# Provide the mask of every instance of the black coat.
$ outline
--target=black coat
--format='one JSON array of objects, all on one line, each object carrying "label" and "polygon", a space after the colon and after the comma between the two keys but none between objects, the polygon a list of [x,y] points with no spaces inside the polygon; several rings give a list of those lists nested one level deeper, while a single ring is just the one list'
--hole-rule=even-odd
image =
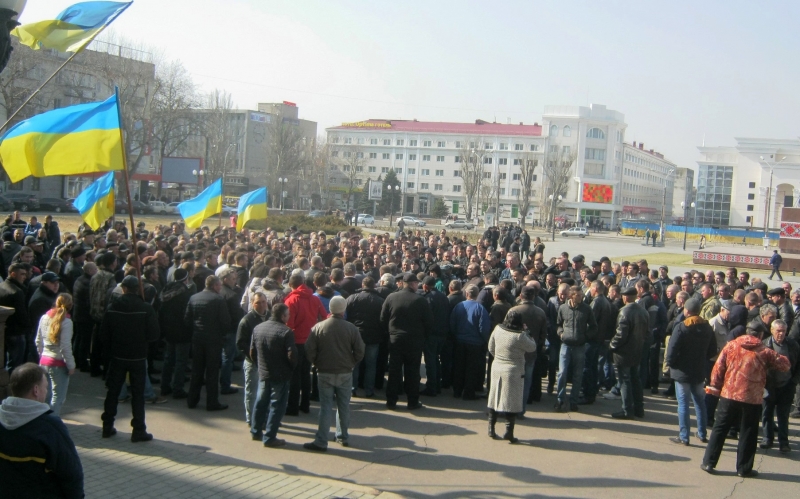
[{"label": "black coat", "polygon": [[592,300],[590,305],[595,317],[597,324],[597,332],[596,341],[601,342],[610,340],[616,334],[616,327],[617,311],[615,307],[610,303],[604,295],[599,295]]},{"label": "black coat", "polygon": [[234,334],[238,326],[239,322],[244,315],[244,311],[241,306],[241,298],[243,294],[238,286],[235,288],[230,288],[227,286],[223,285],[220,293],[227,305],[230,318],[230,328],[224,334]]},{"label": "black coat", "polygon": [[34,292],[28,304],[28,310],[32,333],[35,335],[38,328],[39,321],[44,314],[54,306],[57,297],[57,293],[54,293],[44,286],[40,285],[38,289]]},{"label": "black coat", "polygon": [[191,297],[187,306],[184,318],[185,325],[192,328],[193,338],[201,341],[212,340],[221,342],[223,338],[231,329],[231,316],[225,300],[222,296],[206,288],[203,292],[195,294]]},{"label": "black coat", "polygon": [[164,332],[166,341],[175,344],[181,344],[190,343],[192,339],[192,329],[186,325],[183,319],[190,299],[192,295],[191,289],[186,286],[185,282],[176,282],[174,281],[169,283],[160,296],[160,301],[161,305],[158,313],[160,329]]},{"label": "black coat", "polygon": [[618,313],[616,333],[610,343],[610,350],[613,354],[614,364],[620,367],[634,367],[639,366],[643,353],[644,344],[649,334],[649,313],[635,302],[624,306]]},{"label": "black coat", "polygon": [[431,333],[433,322],[433,316],[426,300],[422,297],[406,289],[392,294],[384,301],[381,312],[381,321],[388,330],[390,335],[390,342],[401,338],[410,342],[415,346],[422,348],[424,341]]},{"label": "black coat", "polygon": [[91,276],[83,273],[75,282],[73,286],[73,302],[72,319],[74,323],[92,323],[91,315],[90,288],[90,284]]},{"label": "black coat", "polygon": [[0,306],[3,306],[15,309],[15,313],[7,318],[5,326],[5,336],[16,336],[28,334],[30,326],[25,289],[23,285],[12,279],[8,279],[0,283]]},{"label": "black coat", "polygon": [[151,305],[147,303],[137,294],[128,293],[111,300],[102,320],[100,331],[106,353],[112,357],[127,360],[143,360],[147,358],[149,343],[159,339],[160,332],[157,314]]},{"label": "black coat", "polygon": [[385,339],[387,335],[386,325],[381,322],[381,310],[385,300],[380,296],[376,290],[362,289],[362,291],[348,297],[345,315],[348,321],[355,325],[359,330],[361,337],[365,344],[369,345],[382,343]]},{"label": "black coat", "polygon": [[695,384],[704,381],[707,371],[708,361],[714,358],[717,354],[717,348],[713,330],[707,321],[697,317],[689,317],[675,326],[668,347],[666,355],[666,362],[670,369],[670,378],[676,381]]},{"label": "black coat", "polygon": [[267,319],[267,315],[263,316],[259,315],[255,310],[250,310],[239,322],[237,330],[236,339],[237,348],[246,358],[250,359],[250,350],[252,339],[253,331],[255,327],[262,323]]},{"label": "black coat", "polygon": [[447,297],[436,289],[430,291],[421,293],[421,296],[425,299],[429,306],[431,311],[433,320],[430,335],[442,338],[446,337],[449,330],[450,320],[450,304]]}]

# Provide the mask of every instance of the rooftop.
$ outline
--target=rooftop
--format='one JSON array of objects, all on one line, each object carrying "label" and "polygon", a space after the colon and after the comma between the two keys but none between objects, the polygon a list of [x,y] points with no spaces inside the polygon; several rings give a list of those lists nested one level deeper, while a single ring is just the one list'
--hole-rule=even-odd
[{"label": "rooftop", "polygon": [[372,130],[388,132],[435,133],[470,135],[495,135],[540,137],[542,133],[542,128],[537,122],[532,125],[492,123],[478,119],[473,123],[427,122],[412,120],[397,120],[369,119],[369,120],[351,123],[343,123],[342,125],[328,128],[327,130]]}]

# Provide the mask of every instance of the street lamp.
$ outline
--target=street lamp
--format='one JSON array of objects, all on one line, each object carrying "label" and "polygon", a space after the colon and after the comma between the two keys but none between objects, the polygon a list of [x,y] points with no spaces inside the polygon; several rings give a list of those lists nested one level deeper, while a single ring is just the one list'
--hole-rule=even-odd
[{"label": "street lamp", "polygon": [[557,203],[562,201],[563,199],[561,195],[555,197],[551,194],[548,199],[551,201],[551,214],[552,236],[552,241],[555,241],[555,212]]},{"label": "street lamp", "polygon": [[[768,236],[769,226],[769,220],[770,206],[772,202],[772,198],[775,193],[773,193],[773,176],[775,164],[768,161],[764,156],[760,156],[760,160],[770,167],[770,174],[769,187],[765,194],[765,204],[764,227],[764,240],[766,245]],[[777,164],[786,158],[785,156],[776,162]]]},{"label": "street lamp", "polygon": [[[687,219],[687,215],[688,207],[684,201],[682,201],[681,206],[684,211],[684,228],[683,249],[685,252],[686,246],[687,234],[688,226]],[[695,219],[696,217],[696,203],[692,202],[690,206],[695,209]]]},{"label": "street lamp", "polygon": [[205,171],[201,169],[199,170],[198,170],[194,169],[196,170],[192,170],[192,174],[196,177],[197,177],[197,185],[198,189],[197,193],[199,194],[199,189],[200,187],[204,187],[204,179]]},{"label": "street lamp", "polygon": [[577,184],[577,193],[576,200],[577,198],[576,219],[577,225],[580,226],[581,220],[580,204],[582,199],[581,184],[581,177],[573,177],[573,179]]},{"label": "street lamp", "polygon": [[289,180],[289,179],[284,177],[280,177],[277,179],[280,185],[280,193],[281,197],[280,202],[280,208],[282,215],[284,212],[284,203],[285,195],[286,193],[284,189],[286,184]]},{"label": "street lamp", "polygon": [[[664,224],[665,220],[665,209],[667,189],[669,178],[672,175],[677,171],[673,168],[670,168],[666,175],[664,179],[664,189],[662,201],[662,205],[660,225],[660,233],[659,235],[662,241],[662,245],[665,241],[664,237],[665,235],[665,229]],[[651,169],[651,171],[657,172],[659,170]]]},{"label": "street lamp", "polygon": [[387,189],[389,193],[390,203],[390,227],[392,226],[393,212],[393,203],[394,197],[393,192],[398,192],[402,189],[400,185],[389,185],[388,184]]}]

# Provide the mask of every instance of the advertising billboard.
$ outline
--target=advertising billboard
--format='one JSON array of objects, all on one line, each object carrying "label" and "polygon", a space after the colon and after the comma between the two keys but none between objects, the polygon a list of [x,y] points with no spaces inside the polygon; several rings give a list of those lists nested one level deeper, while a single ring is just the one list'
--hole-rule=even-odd
[{"label": "advertising billboard", "polygon": [[194,175],[193,171],[202,171],[202,158],[196,158],[170,157],[164,157],[162,161],[161,175],[163,183],[196,184],[200,183],[198,176]]},{"label": "advertising billboard", "polygon": [[610,185],[585,183],[583,186],[582,201],[585,202],[609,204],[613,203],[613,186]]}]

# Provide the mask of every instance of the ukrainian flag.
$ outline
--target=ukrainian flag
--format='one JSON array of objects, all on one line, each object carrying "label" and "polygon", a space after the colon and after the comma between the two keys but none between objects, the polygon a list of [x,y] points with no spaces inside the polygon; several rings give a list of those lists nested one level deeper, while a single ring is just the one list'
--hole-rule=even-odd
[{"label": "ukrainian flag", "polygon": [[55,19],[22,25],[14,29],[11,34],[19,38],[20,43],[36,50],[43,49],[54,49],[61,52],[78,52],[94,39],[103,29],[133,3],[129,2],[89,1],[76,4],[61,12]]},{"label": "ukrainian flag", "polygon": [[262,220],[267,218],[267,188],[263,187],[251,192],[249,192],[241,196],[238,207],[237,231],[241,231],[247,221],[254,220]]},{"label": "ukrainian flag", "polygon": [[91,228],[95,230],[101,227],[105,221],[113,215],[115,210],[114,172],[110,172],[95,181],[87,188],[74,200],[73,204],[80,214],[83,219]]},{"label": "ukrainian flag", "polygon": [[123,148],[117,97],[116,93],[105,101],[76,105],[47,112],[16,124],[0,137],[0,159],[11,181],[17,182],[29,176],[42,177],[58,175],[74,175],[121,170],[124,165]]},{"label": "ukrainian flag", "polygon": [[222,206],[222,179],[218,179],[195,198],[179,204],[178,208],[185,223],[188,228],[199,228],[204,220],[221,212]]}]

